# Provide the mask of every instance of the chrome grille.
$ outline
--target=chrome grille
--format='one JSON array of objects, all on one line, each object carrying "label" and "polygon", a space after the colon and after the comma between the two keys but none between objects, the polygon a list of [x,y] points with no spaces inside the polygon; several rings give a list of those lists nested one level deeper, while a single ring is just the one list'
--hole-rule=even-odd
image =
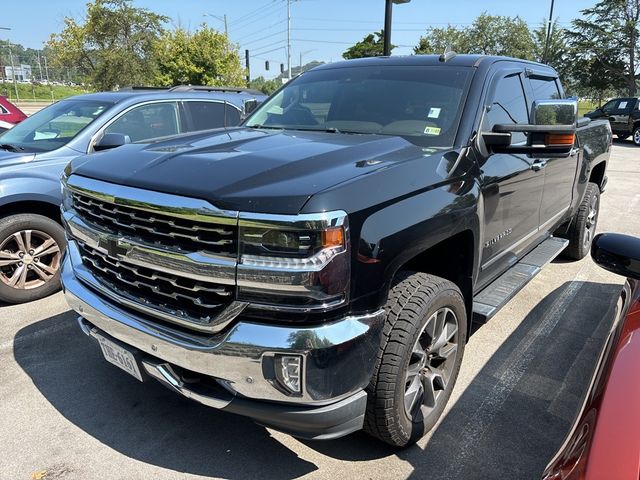
[{"label": "chrome grille", "polygon": [[86,221],[100,228],[122,236],[134,236],[147,244],[171,250],[178,250],[184,252],[200,252],[231,257],[235,258],[237,254],[237,226],[184,219],[177,217],[130,207],[104,201],[97,198],[74,191],[72,194],[74,210]]},{"label": "chrome grille", "polygon": [[158,271],[113,258],[97,249],[78,241],[81,257],[85,266],[98,281],[110,290],[126,299],[168,315],[197,324],[207,325],[231,302],[235,287],[195,280],[178,275]]}]

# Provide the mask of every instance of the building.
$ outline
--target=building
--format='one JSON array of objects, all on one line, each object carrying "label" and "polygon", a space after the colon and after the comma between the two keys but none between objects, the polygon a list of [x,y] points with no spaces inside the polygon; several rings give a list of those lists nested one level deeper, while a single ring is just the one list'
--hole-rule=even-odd
[{"label": "building", "polygon": [[13,81],[15,76],[16,81],[32,81],[32,70],[31,65],[22,64],[15,67],[15,75],[14,73],[14,69],[11,65],[7,66],[4,66],[4,78],[9,81]]}]

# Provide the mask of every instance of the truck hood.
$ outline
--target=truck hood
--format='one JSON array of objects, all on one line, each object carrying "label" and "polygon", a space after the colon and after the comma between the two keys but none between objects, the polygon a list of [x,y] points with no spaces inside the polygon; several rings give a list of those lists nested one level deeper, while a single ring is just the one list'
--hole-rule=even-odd
[{"label": "truck hood", "polygon": [[435,153],[416,146],[400,137],[373,135],[357,135],[317,132],[262,130],[239,128],[230,130],[186,135],[151,144],[130,144],[116,149],[77,158],[70,164],[72,173],[113,183],[207,200],[221,209],[288,214],[297,214],[312,195],[335,185],[396,163],[418,158]]}]

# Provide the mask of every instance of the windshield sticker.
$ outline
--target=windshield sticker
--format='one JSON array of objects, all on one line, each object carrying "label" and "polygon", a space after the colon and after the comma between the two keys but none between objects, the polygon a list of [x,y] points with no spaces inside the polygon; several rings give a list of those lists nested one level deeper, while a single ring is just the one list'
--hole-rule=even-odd
[{"label": "windshield sticker", "polygon": [[425,134],[427,135],[431,135],[436,136],[440,135],[441,129],[442,128],[436,127],[427,126],[424,131]]},{"label": "windshield sticker", "polygon": [[428,115],[428,118],[432,119],[436,119],[439,118],[441,112],[441,108],[432,108],[434,107],[430,108]]},{"label": "windshield sticker", "polygon": [[618,109],[623,110],[627,108],[628,102],[627,101],[623,101],[618,105]]}]

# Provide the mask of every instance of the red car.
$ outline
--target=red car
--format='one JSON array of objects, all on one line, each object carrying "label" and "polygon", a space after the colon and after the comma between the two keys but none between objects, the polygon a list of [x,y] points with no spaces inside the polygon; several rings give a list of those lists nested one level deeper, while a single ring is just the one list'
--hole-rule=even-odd
[{"label": "red car", "polygon": [[24,113],[17,107],[13,104],[4,96],[0,96],[0,121],[6,122],[14,125],[18,123],[27,118],[27,115]]},{"label": "red car", "polygon": [[591,253],[593,258],[601,267],[628,278],[617,304],[616,317],[601,355],[582,409],[574,426],[563,446],[544,472],[543,480],[636,480],[640,478],[640,239],[618,234],[601,234],[594,239]]}]

